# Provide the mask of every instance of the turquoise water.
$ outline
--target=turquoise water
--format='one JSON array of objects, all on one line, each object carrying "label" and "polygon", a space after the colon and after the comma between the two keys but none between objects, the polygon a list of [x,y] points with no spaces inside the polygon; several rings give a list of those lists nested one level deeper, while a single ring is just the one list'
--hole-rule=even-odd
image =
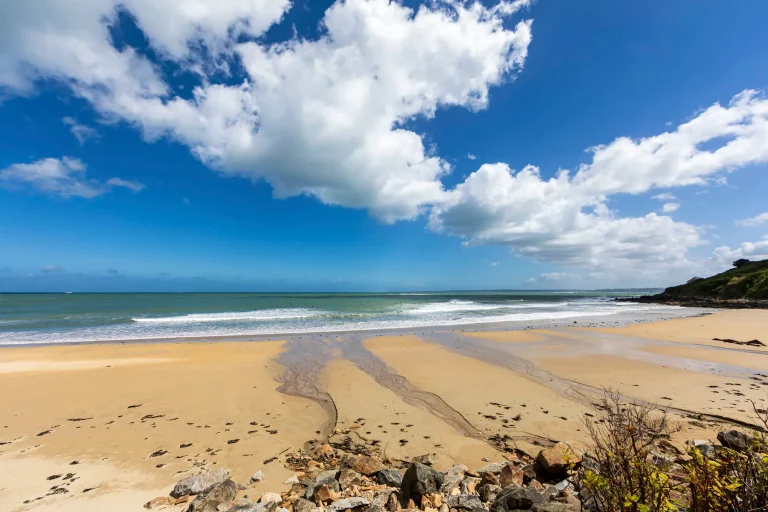
[{"label": "turquoise water", "polygon": [[407,328],[448,325],[466,325],[494,322],[512,322],[614,315],[629,311],[660,311],[666,307],[611,302],[613,297],[638,294],[632,291],[594,292],[554,291],[540,292],[511,292],[374,293],[269,293],[79,294],[0,294],[0,344],[17,344],[102,341],[109,340],[250,335]]}]

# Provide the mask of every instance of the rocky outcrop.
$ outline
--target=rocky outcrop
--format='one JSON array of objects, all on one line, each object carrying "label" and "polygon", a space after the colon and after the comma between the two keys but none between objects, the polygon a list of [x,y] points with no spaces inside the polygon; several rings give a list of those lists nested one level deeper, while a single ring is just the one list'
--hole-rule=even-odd
[{"label": "rocky outcrop", "polygon": [[221,505],[228,503],[235,499],[238,489],[237,484],[230,479],[227,479],[204,493],[200,493],[190,505],[186,512],[218,512]]},{"label": "rocky outcrop", "polygon": [[220,468],[208,471],[204,471],[199,474],[189,476],[179,481],[169,495],[175,498],[187,495],[195,495],[206,492],[227,479],[228,473],[226,470]]}]

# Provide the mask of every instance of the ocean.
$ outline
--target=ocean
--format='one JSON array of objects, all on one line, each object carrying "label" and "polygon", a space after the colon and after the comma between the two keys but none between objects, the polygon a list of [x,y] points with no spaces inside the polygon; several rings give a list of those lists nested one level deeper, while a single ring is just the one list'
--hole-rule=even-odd
[{"label": "ocean", "polygon": [[375,293],[146,293],[0,294],[0,344],[66,343],[123,340],[262,335],[321,332],[377,330],[482,324],[500,322],[515,323],[617,315],[628,312],[667,313],[674,307],[615,302],[614,297],[638,295],[636,291],[586,292],[578,291],[494,291],[488,292]]}]

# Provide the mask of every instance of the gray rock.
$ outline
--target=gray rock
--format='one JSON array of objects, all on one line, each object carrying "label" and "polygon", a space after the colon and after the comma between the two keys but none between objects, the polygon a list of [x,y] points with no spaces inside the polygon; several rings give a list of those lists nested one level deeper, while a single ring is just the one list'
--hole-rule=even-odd
[{"label": "gray rock", "polygon": [[483,502],[493,502],[496,498],[502,489],[501,486],[494,484],[486,484],[479,487],[478,490],[480,497]]},{"label": "gray rock", "polygon": [[569,487],[573,488],[572,483],[570,479],[566,479],[561,481],[554,485],[558,492],[563,491]]},{"label": "gray rock", "polygon": [[328,512],[342,512],[348,509],[352,509],[364,506],[368,506],[370,504],[369,500],[359,497],[351,497],[349,498],[341,499],[331,504],[328,508]]},{"label": "gray rock", "polygon": [[486,472],[490,472],[496,475],[500,475],[503,465],[504,467],[505,463],[491,463],[480,469],[475,472],[481,475]]},{"label": "gray rock", "polygon": [[371,507],[380,507],[381,509],[385,509],[391,495],[393,491],[387,490],[383,491],[380,491],[376,493],[371,501]]},{"label": "gray rock", "polygon": [[478,495],[463,494],[461,495],[448,497],[447,502],[448,506],[452,509],[463,510],[478,510],[483,509],[482,501]]},{"label": "gray rock", "polygon": [[266,478],[265,477],[264,473],[261,470],[257,471],[252,475],[250,479],[250,483],[253,483],[262,481]]},{"label": "gray rock", "polygon": [[228,471],[222,468],[218,468],[208,471],[204,471],[200,474],[188,476],[177,482],[170,494],[173,498],[178,498],[185,495],[196,495],[207,491],[226,480],[228,475]]},{"label": "gray rock", "polygon": [[329,485],[332,480],[337,480],[340,472],[337,468],[336,470],[328,470],[320,472],[315,479],[317,485],[321,485],[324,484]]},{"label": "gray rock", "polygon": [[490,508],[490,512],[508,512],[516,510],[525,510],[529,509],[535,504],[540,504],[545,502],[545,498],[535,490],[531,488],[525,488],[517,486],[509,486],[501,491]]},{"label": "gray rock", "polygon": [[237,505],[227,510],[227,512],[277,512],[279,507],[277,503],[273,502],[265,503],[256,503],[252,502],[250,503]]},{"label": "gray rock", "polygon": [[335,492],[340,492],[340,486],[337,480],[326,479],[326,483],[319,483],[315,485],[311,485],[306,488],[305,494],[305,498],[309,500],[313,500],[315,496],[315,491],[324,485],[325,485],[331,490]]},{"label": "gray rock", "polygon": [[231,479],[227,479],[204,493],[199,494],[195,500],[188,507],[187,512],[218,512],[218,507],[223,504],[232,501],[235,497],[238,491],[237,486]]},{"label": "gray rock", "polygon": [[444,481],[444,475],[429,466],[418,463],[413,463],[408,469],[403,477],[402,486],[403,499],[407,502],[408,499],[413,499],[415,503],[419,504],[423,495],[435,493],[440,489]]},{"label": "gray rock", "polygon": [[444,480],[439,491],[448,494],[455,488],[460,488],[468,468],[465,464],[458,464],[451,467],[444,476]]},{"label": "gray rock", "polygon": [[579,512],[580,508],[568,504],[555,501],[550,501],[543,503],[537,503],[532,505],[531,510],[534,512]]},{"label": "gray rock", "polygon": [[716,454],[716,450],[713,444],[708,441],[704,440],[690,440],[685,443],[696,448],[705,457],[709,458],[713,458]]},{"label": "gray rock", "polygon": [[362,485],[362,476],[353,470],[349,469],[344,469],[339,472],[338,480],[341,487],[346,489],[352,485]]},{"label": "gray rock", "polygon": [[719,432],[717,436],[718,441],[724,446],[733,450],[741,452],[746,451],[749,446],[749,437],[744,433],[737,430],[731,430],[727,431]]},{"label": "gray rock", "polygon": [[302,498],[298,498],[296,502],[293,504],[293,508],[294,512],[312,512],[316,506],[315,503]]},{"label": "gray rock", "polygon": [[401,487],[403,479],[403,475],[398,471],[394,469],[385,469],[377,472],[377,477],[380,484],[386,485],[390,487]]}]

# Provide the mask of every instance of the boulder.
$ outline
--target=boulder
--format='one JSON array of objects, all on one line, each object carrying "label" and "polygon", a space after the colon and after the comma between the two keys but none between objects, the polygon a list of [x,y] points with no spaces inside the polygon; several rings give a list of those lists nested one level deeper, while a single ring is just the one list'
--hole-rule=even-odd
[{"label": "boulder", "polygon": [[349,509],[354,509],[360,507],[367,506],[370,504],[369,500],[359,497],[351,497],[349,498],[342,499],[334,502],[327,508],[328,512],[342,512]]},{"label": "boulder", "polygon": [[198,494],[197,498],[188,507],[187,512],[217,512],[220,505],[230,502],[235,498],[238,491],[237,486],[231,479],[227,479],[205,492]]},{"label": "boulder", "polygon": [[745,433],[737,430],[731,430],[727,431],[718,432],[717,439],[722,445],[736,451],[743,452],[747,450],[749,446],[749,438]]},{"label": "boulder", "polygon": [[250,478],[250,479],[249,483],[262,482],[265,478],[265,477],[264,473],[260,470],[254,473]]},{"label": "boulder", "polygon": [[452,496],[447,499],[447,502],[450,509],[463,510],[483,510],[482,501],[478,495],[463,494],[456,496]]},{"label": "boulder", "polygon": [[277,503],[273,502],[263,503],[256,503],[249,500],[238,500],[229,508],[225,510],[228,512],[277,512],[279,507]]},{"label": "boulder", "polygon": [[412,499],[416,503],[420,503],[423,495],[435,493],[440,489],[444,482],[444,478],[443,474],[426,465],[418,463],[413,463],[408,469],[403,477],[402,486],[402,491],[404,500]]},{"label": "boulder", "polygon": [[328,493],[324,490],[322,491],[324,498],[320,501],[325,501],[330,498],[325,498],[325,496],[336,496],[332,493],[339,493],[341,489],[338,480],[328,480],[326,484],[320,484],[312,485],[307,487],[305,493],[305,498],[308,499],[318,501],[317,494],[322,489],[327,489]]},{"label": "boulder", "polygon": [[[315,488],[312,496],[316,503],[323,503],[336,500],[338,497],[338,491],[330,488],[326,485],[322,485]],[[334,481],[334,482],[338,490],[338,482]]]},{"label": "boulder", "polygon": [[186,477],[177,482],[170,494],[173,498],[178,498],[185,495],[196,495],[207,491],[220,484],[226,480],[228,475],[228,471],[222,468],[219,468],[208,471],[204,471],[199,474]]},{"label": "boulder", "polygon": [[587,448],[582,444],[577,442],[559,442],[552,447],[543,449],[537,457],[537,461],[547,473],[555,475],[563,473],[572,467],[580,464]]},{"label": "boulder", "polygon": [[403,478],[402,474],[398,471],[394,469],[383,469],[377,473],[377,477],[380,484],[386,485],[390,487],[395,487],[399,488],[402,484]]},{"label": "boulder", "polygon": [[518,510],[525,510],[529,509],[535,504],[541,504],[545,502],[545,498],[534,489],[515,486],[510,486],[500,492],[496,499],[490,508],[490,512],[508,512]]},{"label": "boulder", "polygon": [[352,467],[357,472],[370,477],[386,467],[384,466],[378,458],[370,456],[363,456],[358,458]]},{"label": "boulder", "polygon": [[340,472],[337,468],[333,470],[328,470],[320,472],[315,479],[316,485],[324,485],[322,484],[328,485],[333,481],[337,480]]},{"label": "boulder", "polygon": [[498,478],[498,484],[503,488],[513,485],[522,486],[524,481],[524,474],[521,467],[510,464],[507,464],[502,467],[501,473]]},{"label": "boulder", "polygon": [[568,504],[555,501],[548,501],[550,502],[539,503],[533,504],[531,508],[532,512],[580,512],[580,507],[576,507],[572,504]]}]

